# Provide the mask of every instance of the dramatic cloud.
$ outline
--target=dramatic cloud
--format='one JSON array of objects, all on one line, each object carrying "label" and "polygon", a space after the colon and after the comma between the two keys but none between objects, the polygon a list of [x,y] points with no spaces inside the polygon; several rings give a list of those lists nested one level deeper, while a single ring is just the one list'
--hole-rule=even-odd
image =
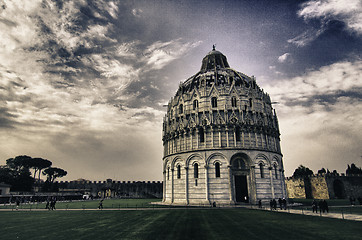
[{"label": "dramatic cloud", "polygon": [[[165,5],[165,1],[97,0],[64,1],[42,0],[26,1],[18,0],[0,1],[0,143],[0,166],[8,158],[23,154],[47,158],[69,172],[65,180],[73,180],[81,177],[92,180],[101,180],[109,177],[121,180],[161,180],[162,138],[162,120],[165,109],[163,105],[173,96],[180,82],[195,74],[200,68],[202,58],[211,50],[212,44],[217,43],[217,49],[224,53],[232,67],[249,75],[255,75],[263,88],[266,82],[273,86],[269,92],[273,100],[281,103],[276,106],[281,119],[283,150],[286,168],[292,168],[296,165],[310,163],[301,158],[289,159],[293,151],[299,155],[313,159],[317,152],[324,154],[328,139],[338,139],[337,132],[345,143],[353,142],[344,149],[336,148],[345,160],[341,161],[332,156],[324,166],[332,168],[338,162],[343,170],[353,159],[350,154],[362,154],[352,146],[361,139],[358,131],[346,125],[346,121],[358,127],[361,91],[360,34],[360,9],[357,1],[347,1],[343,7],[338,1],[309,1],[301,5],[293,0],[289,3],[270,1],[215,1],[211,4],[192,1],[171,1]],[[293,134],[300,134],[302,139],[307,139],[308,133],[317,141],[315,145],[297,143]],[[304,129],[300,122],[294,127],[295,121],[311,121],[310,128]],[[324,127],[331,129],[328,133],[316,135]],[[352,135],[350,139],[345,138],[347,131]],[[287,38],[291,44],[284,46]],[[257,24],[261,29],[254,31]],[[291,33],[299,36],[292,38]]]},{"label": "dramatic cloud", "polygon": [[[124,41],[120,36],[114,36],[113,31],[117,27],[113,21],[117,18],[118,6],[113,2],[98,2],[91,8],[84,2],[64,2],[60,5],[52,1],[33,1],[24,7],[21,2],[9,1],[1,11],[0,26],[0,58],[1,62],[0,69],[0,128],[2,145],[0,149],[3,158],[24,154],[39,156],[39,152],[59,166],[67,169],[71,178],[81,177],[79,170],[70,170],[75,165],[79,169],[90,167],[85,177],[99,179],[109,172],[119,177],[115,165],[124,172],[127,168],[139,173],[136,177],[131,171],[123,178],[131,180],[157,180],[154,176],[162,167],[154,162],[162,158],[162,146],[161,139],[163,110],[161,105],[139,104],[135,107],[133,103],[139,96],[140,92],[129,87],[133,83],[149,81],[143,77],[147,72],[161,69],[173,61],[183,56],[201,43],[185,42],[181,39],[166,41],[157,41],[150,44],[137,40]],[[150,84],[153,96],[142,96],[158,101],[164,101],[164,97],[159,95],[163,83],[150,80]],[[145,161],[151,153],[151,160]],[[134,152],[141,147],[145,150]],[[104,169],[101,174],[96,169]],[[153,169],[149,173],[146,169]]]},{"label": "dramatic cloud", "polygon": [[333,19],[338,20],[344,22],[349,29],[354,31],[358,33],[358,34],[362,34],[362,2],[359,0],[350,0],[346,1],[342,0],[313,0],[302,4],[302,8],[299,10],[298,15],[306,20],[314,19],[316,18],[322,21],[328,21],[329,19]]},{"label": "dramatic cloud", "polygon": [[359,0],[352,0],[348,1],[340,0],[312,0],[302,4],[300,9],[297,13],[299,17],[303,18],[307,23],[312,20],[316,20],[320,21],[320,26],[317,28],[310,25],[310,28],[299,35],[293,38],[288,40],[288,43],[292,43],[299,47],[305,46],[309,44],[316,39],[329,28],[329,21],[336,20],[344,23],[347,29],[360,35],[362,34],[362,2]]},{"label": "dramatic cloud", "polygon": [[336,169],[345,169],[346,163],[358,162],[361,154],[360,145],[362,141],[362,135],[360,131],[362,127],[362,61],[357,61],[353,62],[341,62],[323,67],[318,70],[311,71],[302,76],[282,81],[272,86],[268,86],[264,89],[272,96],[272,100],[280,104],[275,106],[278,112],[281,129],[283,151],[285,158],[287,175],[291,175],[296,167],[301,163],[310,167],[315,171],[324,167]]}]

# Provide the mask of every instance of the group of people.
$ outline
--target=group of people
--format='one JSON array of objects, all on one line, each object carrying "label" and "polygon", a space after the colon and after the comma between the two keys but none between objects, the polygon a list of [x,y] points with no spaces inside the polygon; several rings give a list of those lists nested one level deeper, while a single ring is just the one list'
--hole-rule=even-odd
[{"label": "group of people", "polygon": [[[278,200],[278,205],[279,203],[280,210],[286,210],[287,208],[287,202],[285,198],[281,199],[280,197]],[[271,199],[273,200],[270,200],[270,209],[272,210],[276,210],[277,208],[277,201],[275,199]],[[261,209],[261,200],[259,200],[259,206]]]},{"label": "group of people", "polygon": [[328,204],[326,200],[321,200],[318,202],[315,200],[313,200],[312,205],[312,209],[313,213],[318,213],[318,209],[319,207],[319,211],[320,213],[324,212],[323,213],[327,212],[328,213],[329,211]]},{"label": "group of people", "polygon": [[56,202],[56,198],[54,197],[50,198],[50,199],[48,198],[47,200],[45,209],[51,210],[55,210],[56,208],[55,209]]}]

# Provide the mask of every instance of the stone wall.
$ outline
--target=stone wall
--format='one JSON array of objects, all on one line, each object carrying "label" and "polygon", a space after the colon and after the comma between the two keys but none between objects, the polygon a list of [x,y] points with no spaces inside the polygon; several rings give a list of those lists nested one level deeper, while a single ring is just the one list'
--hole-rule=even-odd
[{"label": "stone wall", "polygon": [[109,179],[106,181],[69,181],[71,182],[65,181],[55,182],[58,184],[60,192],[78,192],[84,194],[89,194],[95,197],[113,197],[136,198],[162,198],[162,182],[158,181],[121,181],[113,181]]},{"label": "stone wall", "polygon": [[287,178],[285,182],[287,187],[288,197],[291,198],[307,198],[308,195],[310,198],[319,199],[345,199],[351,197],[357,198],[362,197],[362,175],[347,176],[343,175],[339,176],[335,175],[316,175],[309,177],[308,182],[303,179]]},{"label": "stone wall", "polygon": [[295,178],[287,178],[285,181],[286,185],[288,198],[298,198],[305,199],[306,197],[305,188],[305,184],[303,179]]}]

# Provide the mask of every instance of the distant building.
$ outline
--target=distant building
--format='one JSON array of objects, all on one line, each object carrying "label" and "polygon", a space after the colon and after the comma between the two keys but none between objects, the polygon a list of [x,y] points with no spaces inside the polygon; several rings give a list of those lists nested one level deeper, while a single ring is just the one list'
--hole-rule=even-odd
[{"label": "distant building", "polygon": [[226,57],[220,52],[214,49],[203,58],[201,70],[196,74],[180,84],[175,96],[169,101],[166,115],[163,124],[163,144],[164,148],[163,167],[163,203],[168,204],[210,204],[214,202],[222,204],[231,204],[247,202],[255,203],[260,199],[265,202],[275,198],[286,198],[286,192],[284,178],[284,171],[280,146],[280,136],[277,117],[272,105],[269,95],[258,86],[254,77],[250,77],[229,67]]},{"label": "distant building", "polygon": [[9,195],[10,193],[10,191],[11,185],[6,184],[4,183],[0,183],[0,196],[2,196]]}]

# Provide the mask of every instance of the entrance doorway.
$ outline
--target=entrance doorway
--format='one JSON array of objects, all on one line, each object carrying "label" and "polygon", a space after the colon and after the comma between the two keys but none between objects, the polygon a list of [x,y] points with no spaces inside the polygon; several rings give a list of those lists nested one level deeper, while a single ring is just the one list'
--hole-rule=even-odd
[{"label": "entrance doorway", "polygon": [[236,202],[249,202],[248,191],[247,184],[247,180],[246,175],[234,175],[235,183],[235,198]]}]

